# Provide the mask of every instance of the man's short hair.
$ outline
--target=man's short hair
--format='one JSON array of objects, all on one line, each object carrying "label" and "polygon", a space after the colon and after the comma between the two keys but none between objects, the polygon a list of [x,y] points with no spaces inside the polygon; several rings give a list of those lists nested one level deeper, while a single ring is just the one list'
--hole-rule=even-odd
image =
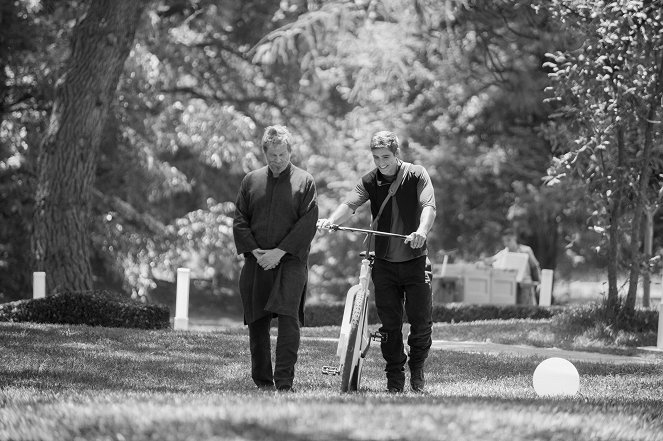
[{"label": "man's short hair", "polygon": [[388,131],[379,131],[373,135],[370,142],[370,146],[371,150],[386,148],[395,154],[399,147],[399,142],[398,138],[395,133]]},{"label": "man's short hair", "polygon": [[277,145],[286,144],[288,152],[292,152],[292,146],[293,142],[291,133],[289,131],[285,126],[279,125],[273,125],[267,127],[263,135],[261,143],[263,151],[266,152],[269,147]]}]

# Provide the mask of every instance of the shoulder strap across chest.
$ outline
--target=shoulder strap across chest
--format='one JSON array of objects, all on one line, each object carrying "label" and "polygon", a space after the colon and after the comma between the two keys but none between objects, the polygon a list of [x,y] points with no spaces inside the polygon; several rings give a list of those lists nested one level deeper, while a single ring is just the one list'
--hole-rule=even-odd
[{"label": "shoulder strap across chest", "polygon": [[377,223],[387,203],[392,196],[395,195],[404,180],[409,168],[412,164],[403,161],[396,178],[391,184],[389,188],[388,193],[381,206],[376,216],[371,224],[371,229],[375,230],[377,227]]}]

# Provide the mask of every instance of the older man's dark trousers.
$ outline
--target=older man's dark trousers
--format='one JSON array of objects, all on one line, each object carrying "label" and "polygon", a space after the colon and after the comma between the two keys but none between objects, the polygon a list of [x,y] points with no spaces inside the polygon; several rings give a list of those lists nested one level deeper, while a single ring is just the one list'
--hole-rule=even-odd
[{"label": "older man's dark trousers", "polygon": [[[409,261],[396,263],[375,259],[372,273],[377,311],[382,324],[380,332],[388,338],[380,344],[386,364],[387,387],[403,389],[405,380],[404,368],[406,361],[411,371],[417,369],[423,368],[432,343],[432,295],[430,281],[425,271],[426,255]],[[404,309],[411,327],[408,337],[409,357],[405,354],[402,331]]]},{"label": "older man's dark trousers", "polygon": [[275,365],[272,371],[270,335],[271,314],[248,324],[249,332],[251,359],[251,372],[253,381],[260,388],[292,386],[300,341],[300,326],[298,318],[278,314],[278,333],[276,343]]}]

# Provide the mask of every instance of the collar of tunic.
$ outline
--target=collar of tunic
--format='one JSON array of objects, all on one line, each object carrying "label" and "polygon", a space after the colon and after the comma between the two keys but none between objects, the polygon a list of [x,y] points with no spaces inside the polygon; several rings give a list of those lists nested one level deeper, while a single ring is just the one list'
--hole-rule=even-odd
[{"label": "collar of tunic", "polygon": [[271,168],[267,167],[268,173],[268,177],[270,178],[277,179],[283,176],[287,176],[291,174],[292,168],[292,164],[290,161],[286,167],[278,176],[274,176],[273,172],[272,172]]}]

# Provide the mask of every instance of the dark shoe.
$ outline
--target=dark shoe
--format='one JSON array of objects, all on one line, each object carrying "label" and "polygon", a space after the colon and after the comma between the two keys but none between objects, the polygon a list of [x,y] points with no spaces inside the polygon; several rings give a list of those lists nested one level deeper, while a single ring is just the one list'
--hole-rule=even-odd
[{"label": "dark shoe", "polygon": [[391,394],[403,393],[403,388],[393,387],[388,387],[386,391],[387,392]]},{"label": "dark shoe", "polygon": [[285,385],[280,385],[276,386],[277,391],[282,392],[295,392],[291,385],[283,384]]},{"label": "dark shoe", "polygon": [[256,384],[257,389],[261,390],[262,391],[273,391],[274,389],[274,384],[268,384],[262,383],[260,384]]},{"label": "dark shoe", "polygon": [[424,374],[423,368],[416,368],[411,371],[411,380],[410,378],[411,390],[414,392],[424,392],[425,387],[425,383]]},{"label": "dark shoe", "polygon": [[387,391],[391,393],[402,393],[404,389],[405,383],[405,374],[403,368],[393,371],[387,373]]}]

